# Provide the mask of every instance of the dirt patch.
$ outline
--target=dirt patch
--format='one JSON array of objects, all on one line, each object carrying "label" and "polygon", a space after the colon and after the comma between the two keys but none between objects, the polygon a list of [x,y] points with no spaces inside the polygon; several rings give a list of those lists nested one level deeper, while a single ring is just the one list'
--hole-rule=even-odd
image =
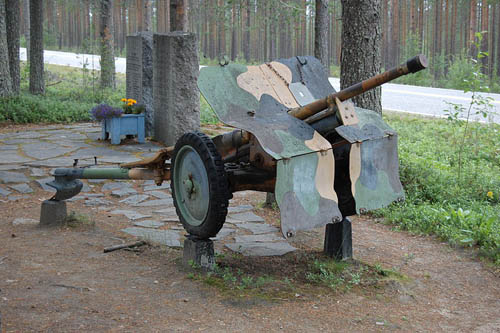
[{"label": "dirt patch", "polygon": [[[103,248],[129,239],[118,230],[129,223],[123,219],[97,210],[93,213],[94,227],[76,228],[40,229],[36,226],[14,226],[10,223],[17,217],[38,218],[40,201],[47,193],[40,191],[31,196],[36,199],[2,204],[2,216],[0,220],[0,307],[3,329],[7,331],[70,331],[75,330],[98,331],[174,331],[178,330],[235,331],[287,330],[298,331],[334,330],[338,331],[367,330],[438,331],[448,330],[471,331],[492,331],[499,328],[498,314],[500,307],[499,277],[492,268],[478,261],[470,251],[456,250],[432,238],[391,231],[389,227],[364,217],[353,220],[354,257],[364,264],[398,272],[408,277],[407,281],[390,280],[335,291],[320,284],[307,289],[297,275],[311,259],[320,258],[323,236],[322,229],[299,234],[293,244],[302,250],[282,258],[245,258],[227,253],[220,265],[248,274],[274,276],[275,285],[267,283],[266,288],[283,288],[288,278],[293,284],[284,297],[258,298],[244,292],[227,294],[218,287],[192,277],[178,263],[182,255],[181,250],[149,246],[141,247],[139,251],[118,251],[104,255]],[[70,209],[88,213],[90,208],[77,202],[68,204]],[[263,216],[272,216],[276,212],[264,208],[254,211]],[[250,194],[237,199],[246,202],[260,201]]]}]

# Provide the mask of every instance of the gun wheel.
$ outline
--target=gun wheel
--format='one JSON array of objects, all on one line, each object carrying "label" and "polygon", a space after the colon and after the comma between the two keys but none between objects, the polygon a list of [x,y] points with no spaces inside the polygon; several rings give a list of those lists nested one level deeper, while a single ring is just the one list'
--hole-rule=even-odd
[{"label": "gun wheel", "polygon": [[197,132],[183,134],[176,143],[172,160],[172,171],[171,186],[173,199],[177,214],[185,229],[188,233],[201,238],[215,237],[223,225],[227,214],[228,201],[230,196],[228,181],[221,157],[211,139],[203,133]]}]

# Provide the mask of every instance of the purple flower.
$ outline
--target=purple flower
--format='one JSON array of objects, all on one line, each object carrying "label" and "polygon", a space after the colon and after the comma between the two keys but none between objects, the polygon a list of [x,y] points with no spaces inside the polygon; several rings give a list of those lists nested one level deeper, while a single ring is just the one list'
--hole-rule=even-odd
[{"label": "purple flower", "polygon": [[94,107],[90,112],[93,119],[100,121],[106,119],[115,117],[119,117],[123,114],[123,110],[119,108],[115,108],[111,106],[104,103],[103,103]]}]

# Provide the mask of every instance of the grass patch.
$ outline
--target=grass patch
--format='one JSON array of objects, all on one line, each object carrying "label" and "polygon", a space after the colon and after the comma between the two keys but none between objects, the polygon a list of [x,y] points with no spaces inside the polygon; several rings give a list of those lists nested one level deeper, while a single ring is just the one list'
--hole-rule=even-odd
[{"label": "grass patch", "polygon": [[[23,61],[21,71],[21,93],[17,96],[6,98],[0,98],[0,123],[7,122],[16,124],[35,123],[67,123],[87,121],[91,120],[89,112],[96,104],[106,103],[114,107],[122,107],[120,99],[126,97],[126,82],[124,74],[116,73],[116,89],[100,89],[99,84],[99,71],[93,71],[85,68],[81,69],[64,66],[45,64],[45,76],[46,88],[45,95],[30,95],[29,90],[29,69]],[[200,97],[200,118],[202,124],[216,124],[220,122],[204,98]]]},{"label": "grass patch", "polygon": [[477,246],[483,254],[500,264],[500,145],[500,126],[472,123],[463,148],[460,178],[458,173],[459,163],[458,151],[462,141],[464,123],[402,115],[386,114],[386,120],[399,134],[400,177],[406,192],[406,201],[402,203],[395,203],[388,207],[374,212],[378,216],[384,216],[388,222],[395,224],[398,228],[424,234],[435,234],[454,245],[469,246]]},{"label": "grass patch", "polygon": [[71,211],[66,218],[65,223],[66,226],[72,228],[86,228],[84,229],[96,227],[95,226],[95,222],[90,216],[73,211]]},{"label": "grass patch", "polygon": [[[343,292],[355,287],[363,288],[378,285],[378,281],[383,281],[396,277],[397,273],[392,274],[390,270],[385,270],[380,267],[371,266],[357,261],[336,261],[320,253],[298,251],[279,257],[259,257],[257,261],[255,257],[246,257],[234,253],[218,256],[215,270],[207,273],[200,271],[196,265],[191,266],[195,269],[187,275],[188,278],[202,282],[211,287],[215,287],[224,295],[230,298],[245,299],[258,299],[269,301],[314,298],[317,294]],[[397,280],[403,280],[398,276]]]}]

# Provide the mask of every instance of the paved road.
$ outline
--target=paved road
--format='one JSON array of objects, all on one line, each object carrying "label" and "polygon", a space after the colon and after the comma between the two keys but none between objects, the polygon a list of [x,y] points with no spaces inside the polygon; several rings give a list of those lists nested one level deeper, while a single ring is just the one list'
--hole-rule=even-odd
[{"label": "paved road", "polygon": [[[426,115],[440,117],[446,117],[445,111],[451,107],[445,102],[457,103],[461,105],[467,110],[471,100],[471,93],[467,93],[457,90],[423,87],[395,84],[385,84],[382,89],[382,105],[385,110]],[[46,63],[82,68],[84,64],[89,69],[100,70],[99,61],[100,57],[96,55],[84,54],[79,54],[46,50],[44,54]],[[492,98],[493,111],[497,115],[492,115],[488,120],[476,115],[471,118],[480,121],[500,123],[500,94],[483,94],[483,96],[488,96]],[[126,63],[125,58],[116,58],[115,66],[117,72],[125,73],[126,68]],[[329,78],[335,89],[339,90],[339,78]],[[21,60],[26,60],[26,51],[23,47],[21,50]],[[460,118],[465,118],[465,112]]]}]

